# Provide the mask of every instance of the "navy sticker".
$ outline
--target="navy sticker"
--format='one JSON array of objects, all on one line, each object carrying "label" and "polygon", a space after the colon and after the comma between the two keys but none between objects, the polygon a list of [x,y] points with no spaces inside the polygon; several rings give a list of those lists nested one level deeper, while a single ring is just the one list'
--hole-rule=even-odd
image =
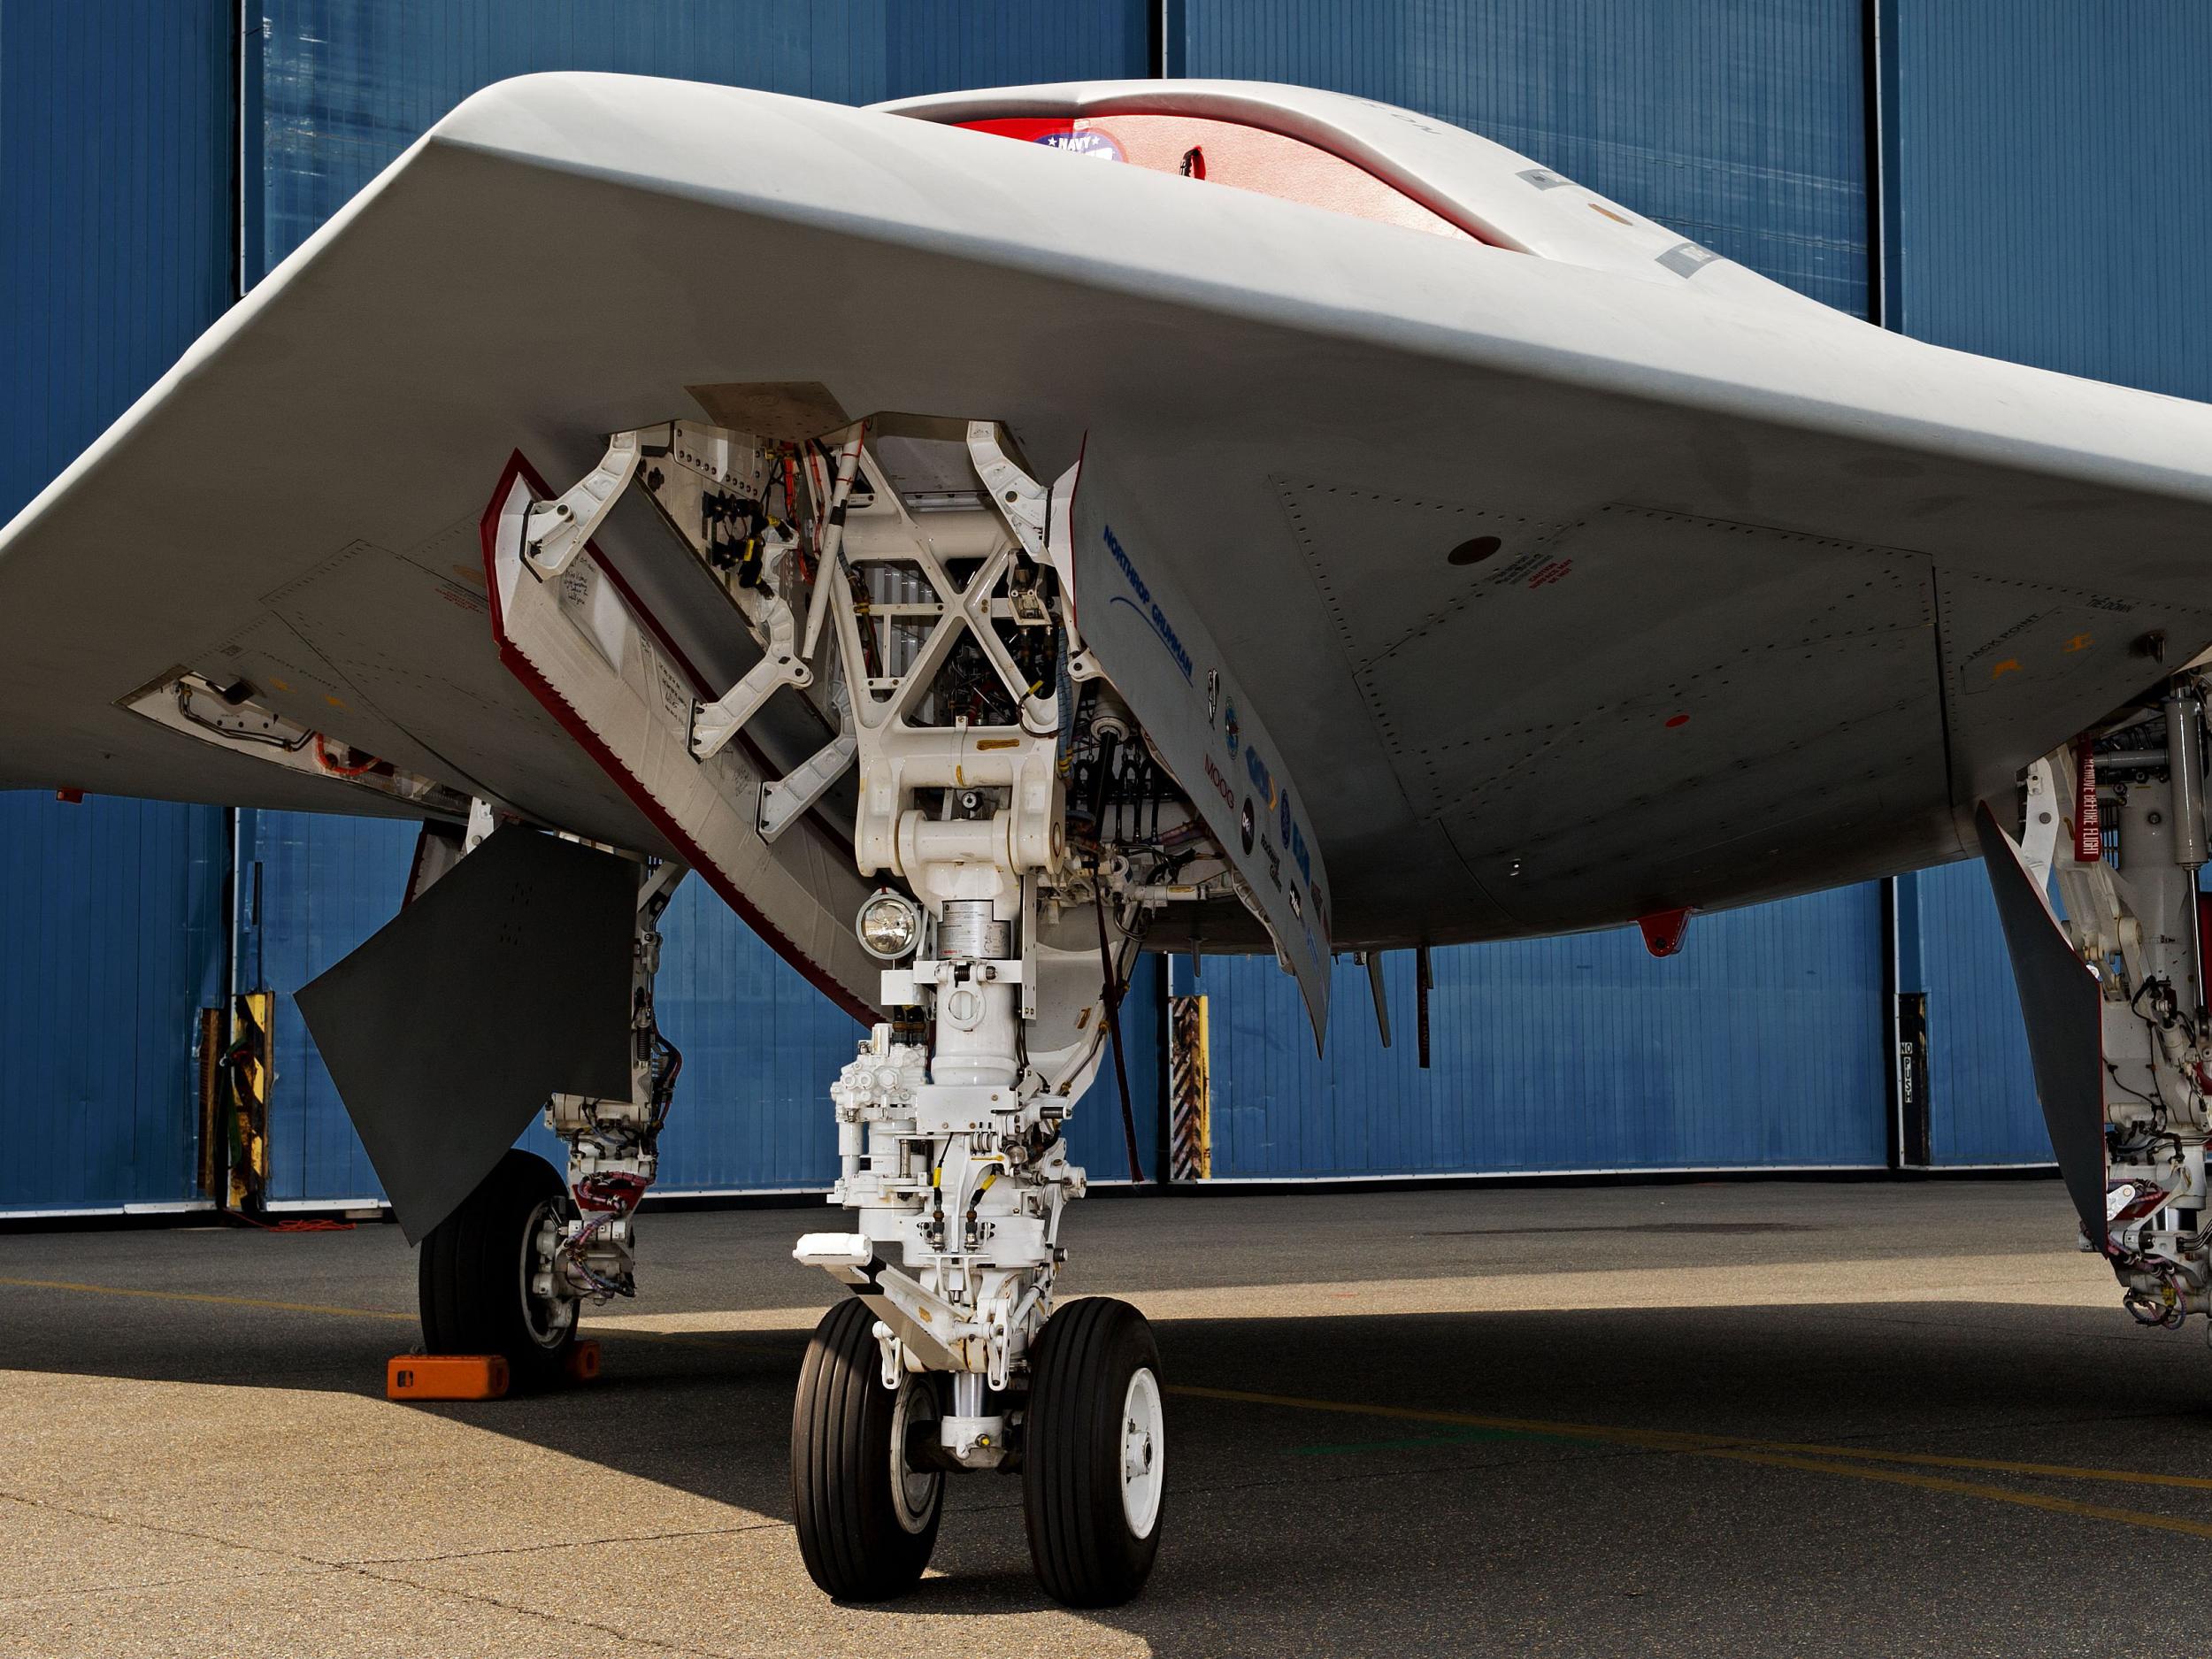
[{"label": "navy sticker", "polygon": [[1094,129],[1081,131],[1046,134],[1034,142],[1048,147],[1057,148],[1072,154],[1119,163],[1125,158],[1118,144],[1106,133]]}]

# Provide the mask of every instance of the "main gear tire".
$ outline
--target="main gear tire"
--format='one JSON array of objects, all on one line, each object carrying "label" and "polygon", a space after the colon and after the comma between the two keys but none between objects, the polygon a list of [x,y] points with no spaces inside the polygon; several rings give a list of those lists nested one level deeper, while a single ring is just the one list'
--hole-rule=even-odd
[{"label": "main gear tire", "polygon": [[507,1361],[511,1387],[525,1393],[553,1386],[565,1378],[577,1334],[578,1297],[539,1294],[536,1283],[549,1263],[542,1246],[574,1212],[560,1173],[542,1157],[511,1148],[467,1199],[422,1241],[419,1262],[419,1296],[426,1353],[440,1355],[500,1355]]}]

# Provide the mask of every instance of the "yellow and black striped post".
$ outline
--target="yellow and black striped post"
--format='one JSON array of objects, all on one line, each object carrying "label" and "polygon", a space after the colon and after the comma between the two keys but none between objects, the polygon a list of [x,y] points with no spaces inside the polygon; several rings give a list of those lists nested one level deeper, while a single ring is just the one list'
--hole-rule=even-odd
[{"label": "yellow and black striped post", "polygon": [[1202,994],[1170,997],[1171,1180],[1204,1179],[1210,1177],[1210,1056],[1207,999]]},{"label": "yellow and black striped post", "polygon": [[224,1209],[250,1214],[261,1209],[268,1176],[267,1115],[273,1079],[273,994],[265,990],[242,993],[234,999],[230,1039],[225,1053],[228,1093],[228,1168]]}]

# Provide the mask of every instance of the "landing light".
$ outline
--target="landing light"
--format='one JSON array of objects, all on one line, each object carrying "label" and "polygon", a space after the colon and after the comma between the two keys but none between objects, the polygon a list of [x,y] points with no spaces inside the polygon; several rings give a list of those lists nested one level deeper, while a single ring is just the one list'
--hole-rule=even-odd
[{"label": "landing light", "polygon": [[884,961],[897,961],[914,949],[920,932],[920,915],[916,906],[902,895],[886,888],[878,890],[864,902],[856,917],[856,927],[860,944],[872,955]]}]

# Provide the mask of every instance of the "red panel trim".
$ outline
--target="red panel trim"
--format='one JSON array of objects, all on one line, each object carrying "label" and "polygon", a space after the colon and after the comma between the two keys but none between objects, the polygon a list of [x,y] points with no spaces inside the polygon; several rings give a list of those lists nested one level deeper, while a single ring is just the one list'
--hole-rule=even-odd
[{"label": "red panel trim", "polygon": [[959,123],[963,128],[1032,142],[1054,135],[1071,134],[1077,126],[1073,117],[1064,118],[1012,118]]},{"label": "red panel trim", "polygon": [[[1365,176],[1413,208],[1479,243],[1516,252],[1454,205],[1432,196],[1420,196],[1361,161],[1310,140],[1229,117],[1125,108],[1109,114],[1041,118],[1003,118],[952,123],[962,128],[1034,143],[1048,137],[1094,130],[1115,140],[1132,165],[1159,173],[1173,169],[1134,158],[1145,146],[1125,142],[1113,130],[1116,121],[1162,124],[1156,131],[1171,131],[1175,123],[1190,129],[1171,146],[1179,158],[1194,149],[1202,151],[1210,130],[1235,129],[1297,147],[1317,159]],[[1228,180],[1229,186],[1372,220],[1387,217],[1316,200],[1256,180],[1245,181]],[[1202,158],[1194,177],[1205,178]]]},{"label": "red panel trim", "polygon": [[[495,555],[498,522],[516,480],[526,482],[536,499],[550,498],[549,488],[518,449],[511,456],[480,523],[493,634],[502,663],[623,791],[718,895],[764,941],[818,990],[864,1025],[873,1025],[878,1014],[805,954],[716,868],[703,849],[675,820],[508,639],[501,606]],[[584,550],[614,582],[641,621],[666,646],[667,638],[591,541]],[[680,653],[670,644],[667,649],[704,693],[706,687]]]}]

